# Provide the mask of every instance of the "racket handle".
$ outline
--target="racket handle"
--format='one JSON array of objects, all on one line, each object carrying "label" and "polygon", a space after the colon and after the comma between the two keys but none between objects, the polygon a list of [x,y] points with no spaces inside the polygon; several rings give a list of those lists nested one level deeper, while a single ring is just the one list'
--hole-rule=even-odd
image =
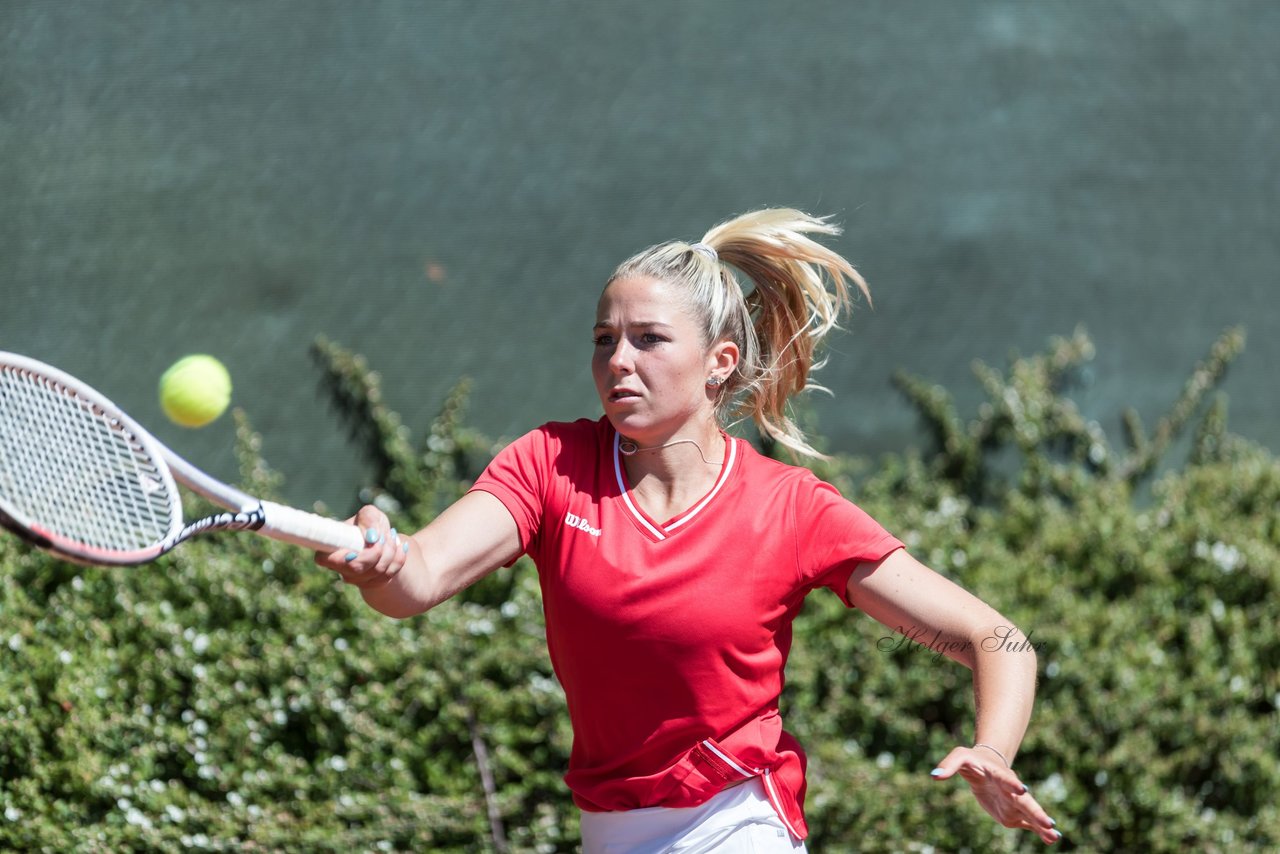
[{"label": "racket handle", "polygon": [[358,552],[365,547],[364,538],[356,526],[264,500],[262,506],[266,520],[257,533],[310,549],[327,552],[342,549]]}]

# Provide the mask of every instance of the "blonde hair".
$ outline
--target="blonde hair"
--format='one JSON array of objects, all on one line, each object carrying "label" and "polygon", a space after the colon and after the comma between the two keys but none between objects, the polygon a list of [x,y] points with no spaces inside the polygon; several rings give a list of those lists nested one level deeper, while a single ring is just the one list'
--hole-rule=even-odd
[{"label": "blonde hair", "polygon": [[[870,300],[867,283],[845,258],[808,237],[810,233],[836,235],[841,230],[825,218],[815,217],[793,209],[763,209],[738,216],[714,227],[696,244],[674,241],[653,246],[622,263],[608,281],[642,275],[676,285],[685,292],[688,306],[704,331],[704,346],[730,340],[740,349],[739,365],[717,392],[716,419],[751,417],[762,433],[798,454],[821,457],[788,414],[788,399],[803,390],[821,388],[810,381],[810,374],[826,361],[816,359],[816,349],[822,338],[838,325],[841,314],[851,306],[850,283]],[[753,288],[745,293],[733,268],[747,276]]]}]

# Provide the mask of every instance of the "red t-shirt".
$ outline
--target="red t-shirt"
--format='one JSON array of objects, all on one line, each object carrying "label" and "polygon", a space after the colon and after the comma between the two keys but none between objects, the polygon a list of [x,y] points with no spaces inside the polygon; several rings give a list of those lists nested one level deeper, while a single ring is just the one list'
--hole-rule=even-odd
[{"label": "red t-shirt", "polygon": [[651,519],[631,498],[614,428],[605,418],[543,425],[502,450],[472,488],[497,496],[514,517],[524,549],[539,567],[550,657],[566,694],[574,739],[566,781],[581,809],[595,811],[697,806],[732,780],[761,775],[776,809],[798,839],[803,837],[804,756],[798,743],[782,729],[777,706],[795,618],[808,591],[827,586],[845,600],[848,579],[859,562],[878,560],[903,545],[851,502],[807,470],[762,457],[746,441],[728,437],[725,458],[715,485],[695,506],[667,521]]}]

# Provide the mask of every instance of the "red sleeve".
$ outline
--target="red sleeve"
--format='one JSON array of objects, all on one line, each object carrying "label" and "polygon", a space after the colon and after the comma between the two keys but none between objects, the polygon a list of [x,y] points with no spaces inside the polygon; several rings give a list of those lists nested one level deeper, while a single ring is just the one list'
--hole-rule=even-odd
[{"label": "red sleeve", "polygon": [[476,481],[469,491],[482,491],[493,495],[505,505],[517,525],[523,552],[528,552],[541,527],[549,471],[553,457],[552,438],[545,425],[528,433],[501,450]]},{"label": "red sleeve", "polygon": [[848,607],[854,607],[847,597],[848,580],[859,563],[877,561],[904,545],[860,508],[840,494],[836,488],[815,478],[801,485],[795,506],[798,558],[803,589],[827,587],[837,594]]}]

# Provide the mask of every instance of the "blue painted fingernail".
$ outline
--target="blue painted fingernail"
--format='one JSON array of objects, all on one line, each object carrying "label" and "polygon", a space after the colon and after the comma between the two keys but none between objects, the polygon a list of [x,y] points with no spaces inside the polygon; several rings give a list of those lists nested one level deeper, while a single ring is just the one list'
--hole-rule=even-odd
[{"label": "blue painted fingernail", "polygon": [[410,544],[407,539],[402,545],[402,549],[403,553],[407,555],[410,549]]},{"label": "blue painted fingernail", "polygon": [[345,557],[346,562],[350,562],[357,557],[357,552],[349,552]]},{"label": "blue painted fingernail", "polygon": [[1051,827],[1056,827],[1056,821],[1051,818],[1049,820]]},{"label": "blue painted fingernail", "polygon": [[380,538],[379,534],[375,529],[369,528],[365,534],[365,541],[369,544],[373,544],[378,542]]},{"label": "blue painted fingernail", "polygon": [[393,540],[397,539],[398,535],[396,528],[391,528],[389,534],[389,540]]},{"label": "blue painted fingernail", "polygon": [[934,769],[930,772],[931,776],[936,777],[940,776],[945,771],[940,767]]},{"label": "blue painted fingernail", "polygon": [[1029,791],[1029,789],[1024,783],[1022,786],[1022,793],[1025,794]]}]

